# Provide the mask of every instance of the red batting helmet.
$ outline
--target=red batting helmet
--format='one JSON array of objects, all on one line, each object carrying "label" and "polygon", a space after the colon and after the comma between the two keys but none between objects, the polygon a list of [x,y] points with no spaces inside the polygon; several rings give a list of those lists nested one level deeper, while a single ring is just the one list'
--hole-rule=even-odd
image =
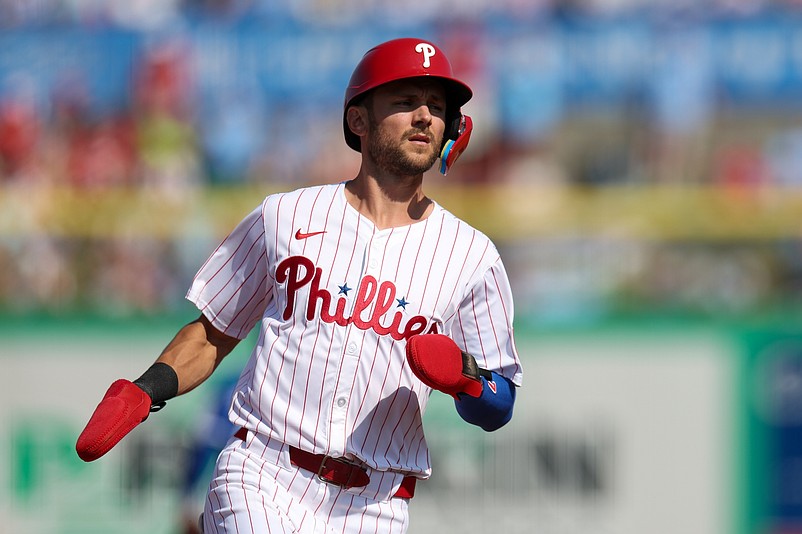
[{"label": "red batting helmet", "polygon": [[451,64],[440,48],[428,41],[412,38],[400,38],[380,44],[368,51],[356,67],[350,79],[345,95],[343,125],[346,142],[348,146],[357,151],[361,151],[360,140],[350,129],[346,121],[346,113],[349,107],[357,101],[360,96],[381,85],[397,80],[420,77],[433,77],[441,80],[445,87],[447,97],[446,110],[446,123],[447,129],[441,150],[442,167],[443,175],[467,145],[472,125],[470,118],[462,115],[460,109],[472,96],[472,92],[468,85],[453,76]]}]

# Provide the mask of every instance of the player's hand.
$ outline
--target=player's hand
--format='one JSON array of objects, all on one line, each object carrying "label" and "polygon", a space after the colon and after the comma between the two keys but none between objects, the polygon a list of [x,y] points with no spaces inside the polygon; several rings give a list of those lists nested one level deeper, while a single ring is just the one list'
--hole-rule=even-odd
[{"label": "player's hand", "polygon": [[76,451],[81,459],[88,462],[98,459],[105,454],[112,448],[127,434],[147,418],[151,410],[151,398],[139,387],[126,379],[119,379],[112,384],[95,410],[86,426],[78,438],[76,445]]},{"label": "player's hand", "polygon": [[406,350],[407,360],[414,374],[425,384],[432,388],[451,395],[457,400],[460,392],[477,398],[482,394],[483,386],[480,376],[480,371],[473,356],[461,350],[451,338],[441,334],[423,334],[414,336],[407,341]]}]

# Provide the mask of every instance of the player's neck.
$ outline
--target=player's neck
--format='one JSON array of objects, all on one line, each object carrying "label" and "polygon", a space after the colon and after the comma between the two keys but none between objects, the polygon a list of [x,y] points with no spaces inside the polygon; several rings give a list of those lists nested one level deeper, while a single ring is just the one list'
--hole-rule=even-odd
[{"label": "player's neck", "polygon": [[364,216],[371,220],[377,228],[382,229],[409,225],[424,219],[432,212],[434,203],[422,192],[422,176],[399,180],[389,179],[381,180],[361,172],[357,177],[346,183],[345,193],[348,202]]}]

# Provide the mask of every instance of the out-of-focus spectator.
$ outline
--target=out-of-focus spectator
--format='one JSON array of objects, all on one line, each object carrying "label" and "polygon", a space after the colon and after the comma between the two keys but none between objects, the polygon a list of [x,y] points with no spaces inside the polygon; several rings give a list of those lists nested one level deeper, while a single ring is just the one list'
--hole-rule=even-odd
[{"label": "out-of-focus spectator", "polygon": [[194,102],[193,85],[189,65],[189,51],[180,38],[168,38],[150,43],[141,58],[134,81],[134,108],[146,112],[166,114],[177,119],[186,119],[190,116]]},{"label": "out-of-focus spectator", "polygon": [[125,186],[131,185],[134,179],[136,158],[133,135],[133,124],[125,117],[110,117],[97,123],[73,129],[67,139],[68,149],[66,166],[69,184],[82,188]]},{"label": "out-of-focus spectator", "polygon": [[137,148],[142,160],[141,181],[143,186],[162,191],[166,194],[179,196],[201,182],[199,159],[196,143],[195,132],[191,125],[164,114],[154,113],[141,117],[136,126]]},{"label": "out-of-focus spectator", "polygon": [[135,80],[133,111],[135,119],[137,149],[141,157],[141,180],[143,186],[161,191],[179,199],[188,190],[201,183],[200,156],[193,122],[195,98],[193,81],[190,73],[188,52],[180,39],[155,42],[142,59],[139,72]]},{"label": "out-of-focus spectator", "polygon": [[12,95],[4,97],[0,95],[0,182],[5,181],[9,182],[20,181],[35,163],[35,155],[41,128],[38,114],[33,102],[26,98]]},{"label": "out-of-focus spectator", "polygon": [[737,142],[723,146],[715,151],[713,161],[713,183],[735,190],[747,190],[770,183],[769,169],[763,154],[759,147],[748,143]]},{"label": "out-of-focus spectator", "polygon": [[45,238],[26,242],[19,252],[18,261],[20,268],[21,281],[26,289],[25,305],[40,309],[60,310],[68,307],[76,296],[78,288],[74,274],[64,252],[64,243],[52,238]]},{"label": "out-of-focus spectator", "polygon": [[169,311],[177,299],[174,297],[180,293],[179,282],[174,275],[170,260],[173,256],[173,248],[171,243],[152,239],[122,239],[110,240],[87,244],[90,248],[89,257],[84,257],[82,265],[87,274],[82,280],[86,285],[82,290],[90,308],[112,315],[126,315],[152,312],[158,310]]}]

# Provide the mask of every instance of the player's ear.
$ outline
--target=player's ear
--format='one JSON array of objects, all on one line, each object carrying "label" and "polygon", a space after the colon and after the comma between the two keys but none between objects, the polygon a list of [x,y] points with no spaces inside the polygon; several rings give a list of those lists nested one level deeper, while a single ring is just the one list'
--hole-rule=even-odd
[{"label": "player's ear", "polygon": [[349,107],[346,113],[346,122],[351,132],[360,137],[367,134],[369,121],[368,120],[368,110],[362,105],[354,105]]}]

